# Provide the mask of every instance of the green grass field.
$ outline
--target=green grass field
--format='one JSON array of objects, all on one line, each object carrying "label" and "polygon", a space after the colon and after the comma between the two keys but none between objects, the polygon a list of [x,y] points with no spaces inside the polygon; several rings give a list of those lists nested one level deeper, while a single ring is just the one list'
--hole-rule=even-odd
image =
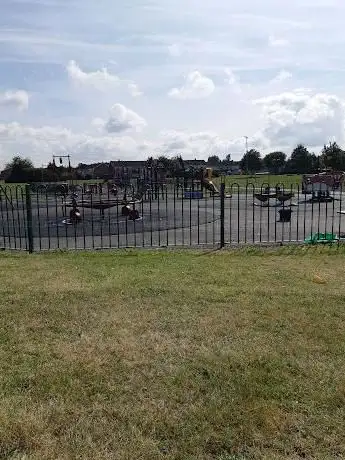
[{"label": "green grass field", "polygon": [[[237,190],[237,186],[242,190],[246,188],[247,184],[251,184],[247,187],[250,191],[253,184],[258,189],[264,186],[268,185],[272,187],[276,186],[277,184],[282,188],[288,190],[292,189],[295,190],[302,185],[302,175],[256,175],[252,176],[242,175],[232,175],[225,178],[225,184],[227,188],[232,187],[235,192]],[[218,178],[216,183],[220,183],[220,179]]]},{"label": "green grass field", "polygon": [[[258,189],[260,186],[269,184],[272,187],[278,184],[282,187],[289,189],[292,187],[294,189],[301,185],[301,175],[256,175],[252,176],[242,175],[233,175],[225,177],[225,183],[228,188],[233,184],[238,184],[241,188],[246,187],[246,184],[254,184]],[[73,181],[74,184],[95,183],[99,183],[104,181],[95,179],[96,180],[83,180]],[[26,184],[7,184],[6,185],[4,181],[0,181],[0,185],[5,185],[15,187],[16,185],[20,186],[24,186]],[[218,185],[221,181],[221,178],[215,178],[214,180]],[[69,183],[72,183],[72,181],[65,181]]]},{"label": "green grass field", "polygon": [[345,311],[345,270],[343,249],[296,248],[279,250],[224,252],[163,252],[53,253],[41,255],[16,255],[3,253],[0,258],[0,279],[1,301],[0,332],[1,352],[0,459],[144,459],[216,460],[273,459],[332,459],[345,457]]}]

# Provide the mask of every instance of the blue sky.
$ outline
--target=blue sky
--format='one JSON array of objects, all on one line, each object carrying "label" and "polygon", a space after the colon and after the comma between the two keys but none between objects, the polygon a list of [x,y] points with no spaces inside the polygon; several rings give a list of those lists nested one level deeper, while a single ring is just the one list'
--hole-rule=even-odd
[{"label": "blue sky", "polygon": [[288,153],[300,141],[318,154],[322,144],[334,139],[344,143],[344,120],[345,31],[342,23],[345,11],[345,4],[339,0],[294,0],[283,2],[271,0],[231,2],[224,0],[129,0],[121,3],[108,0],[2,0],[0,26],[0,168],[16,153],[31,157],[37,165],[46,164],[53,154],[70,153],[74,163],[119,159],[143,159],[152,154],[182,155],[188,158],[205,158],[212,153],[225,157],[229,152],[235,160],[240,158],[244,149],[244,136],[249,136],[249,146],[257,148],[264,154],[274,149],[283,149]]}]

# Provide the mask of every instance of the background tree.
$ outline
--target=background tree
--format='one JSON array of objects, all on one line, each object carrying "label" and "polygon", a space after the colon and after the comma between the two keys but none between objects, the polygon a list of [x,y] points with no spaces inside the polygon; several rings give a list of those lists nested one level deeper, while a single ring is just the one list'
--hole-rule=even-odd
[{"label": "background tree", "polygon": [[225,162],[227,163],[231,163],[232,161],[232,159],[231,154],[227,154],[225,158]]},{"label": "background tree", "polygon": [[331,141],[327,146],[325,145],[322,151],[321,155],[323,163],[326,168],[331,168],[337,171],[341,171],[345,169],[345,153],[336,142],[331,143]]},{"label": "background tree", "polygon": [[221,164],[221,160],[220,160],[219,156],[215,155],[212,155],[208,157],[207,163],[211,166],[219,166]]},{"label": "background tree", "polygon": [[262,161],[261,157],[260,152],[254,149],[252,149],[245,153],[245,154],[241,160],[240,162],[240,166],[241,170],[246,172],[246,174],[250,173],[254,173],[258,171],[262,168]]},{"label": "background tree", "polygon": [[228,153],[225,158],[222,162],[222,166],[229,169],[229,167],[230,169],[233,163],[231,157],[230,153],[229,155]]},{"label": "background tree", "polygon": [[283,170],[285,166],[286,162],[286,154],[282,152],[278,151],[276,151],[268,154],[264,157],[263,162],[265,166],[269,171],[270,172],[274,174],[277,174]]},{"label": "background tree", "polygon": [[169,173],[167,174],[172,174],[173,168],[172,160],[165,156],[161,155],[157,160],[157,163],[164,167],[164,169]]},{"label": "background tree", "polygon": [[8,178],[7,177],[7,182],[31,182],[33,178],[34,174],[34,166],[32,162],[29,158],[24,158],[18,155],[16,155],[10,162],[6,164],[6,169],[10,170],[10,174]]},{"label": "background tree", "polygon": [[153,167],[154,163],[154,159],[151,155],[146,161],[146,167],[148,168]]},{"label": "background tree", "polygon": [[183,177],[185,172],[185,165],[183,160],[181,156],[177,156],[171,159],[171,173],[172,177]]},{"label": "background tree", "polygon": [[304,174],[313,172],[316,166],[315,163],[317,157],[313,154],[311,154],[305,146],[300,143],[293,151],[289,159],[286,164],[286,171],[290,173],[299,174]]}]

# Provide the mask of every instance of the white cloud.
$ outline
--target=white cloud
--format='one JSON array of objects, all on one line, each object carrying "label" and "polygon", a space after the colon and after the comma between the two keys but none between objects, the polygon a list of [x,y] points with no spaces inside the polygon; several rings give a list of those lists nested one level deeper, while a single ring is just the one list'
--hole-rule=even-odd
[{"label": "white cloud", "polygon": [[289,72],[285,70],[281,70],[270,82],[272,84],[274,84],[282,82],[288,80],[292,78],[292,74]]},{"label": "white cloud", "polygon": [[224,157],[235,149],[235,151],[239,151],[239,145],[244,143],[240,140],[232,140],[230,141],[220,137],[217,133],[208,131],[194,132],[189,132],[169,130],[161,132],[160,140],[158,144],[159,152],[169,156],[174,156],[180,154],[187,159],[202,158],[207,159],[208,156],[215,154]]},{"label": "white cloud", "polygon": [[237,83],[237,79],[232,69],[227,67],[227,68],[224,69],[224,71],[227,76],[226,80],[225,78],[226,83],[230,85],[235,85],[233,84]]},{"label": "white cloud", "polygon": [[135,83],[130,82],[129,84],[128,82],[128,90],[131,96],[136,97],[141,96],[143,94],[141,90],[139,88],[137,84]]},{"label": "white cloud", "polygon": [[37,127],[15,123],[10,123],[6,124],[0,124],[0,147],[1,167],[14,156],[18,152],[24,156],[29,156],[37,166],[48,163],[51,159],[52,155],[69,152],[74,164],[81,162],[89,162],[106,161],[119,157],[127,159],[135,159],[138,157],[137,146],[137,142],[132,138],[128,136],[93,136],[87,133],[80,133],[58,126],[45,126]]},{"label": "white cloud", "polygon": [[141,95],[142,93],[139,89],[137,84],[131,81],[122,79],[116,75],[110,73],[106,67],[104,67],[100,70],[88,72],[83,71],[79,65],[74,60],[70,60],[66,68],[69,78],[76,84],[81,87],[90,87],[99,91],[107,91],[124,85],[132,96],[135,97]]},{"label": "white cloud", "polygon": [[14,108],[20,111],[24,111],[28,109],[29,105],[29,94],[25,91],[21,90],[17,90],[13,91],[10,90],[0,94],[0,107],[7,108]]},{"label": "white cloud", "polygon": [[168,46],[168,50],[169,54],[173,57],[179,57],[181,56],[183,51],[181,46],[175,43]]},{"label": "white cloud", "polygon": [[193,71],[188,74],[185,80],[184,85],[179,88],[174,88],[170,90],[168,94],[170,97],[183,100],[184,99],[196,99],[207,98],[214,92],[215,88],[214,82],[209,78],[204,75],[198,71]]},{"label": "white cloud", "polygon": [[135,139],[129,135],[115,136],[104,134],[93,135],[86,132],[75,132],[60,126],[45,126],[37,127],[15,123],[0,124],[0,147],[1,167],[18,152],[24,156],[30,156],[36,165],[46,164],[50,161],[53,154],[69,152],[73,163],[107,161],[120,158],[129,160],[144,159],[151,155],[157,156],[163,153],[171,157],[180,154],[187,159],[202,158],[207,159],[208,155],[216,154],[223,157],[228,153],[243,151],[243,140],[229,142],[225,139],[212,132],[192,132],[188,133],[174,130],[161,132],[155,140],[145,139]]},{"label": "white cloud", "polygon": [[128,131],[141,131],[147,124],[144,118],[143,118],[135,112],[129,109],[121,104],[115,104],[111,109],[109,118],[104,124],[105,130],[109,133],[122,133]]},{"label": "white cloud", "polygon": [[95,89],[100,90],[108,89],[110,85],[120,86],[121,81],[119,77],[108,72],[107,68],[103,68],[99,70],[88,73],[82,70],[78,64],[74,60],[70,60],[68,64],[66,69],[68,74],[72,81],[81,85],[94,87]]},{"label": "white cloud", "polygon": [[345,114],[344,103],[340,98],[332,94],[320,93],[314,93],[310,90],[306,89],[299,89],[294,91],[284,93],[274,96],[264,97],[254,102],[261,107],[264,124],[263,130],[257,133],[257,137],[262,139],[264,145],[279,146],[292,146],[300,142],[306,144],[311,147],[319,147],[329,140],[335,138],[340,143],[344,141]]},{"label": "white cloud", "polygon": [[287,39],[274,37],[275,36],[269,36],[269,45],[273,47],[284,47],[289,45],[289,41]]},{"label": "white cloud", "polygon": [[[141,145],[131,144],[136,158],[152,149],[165,148],[191,155],[219,148],[227,139],[247,134],[251,140],[275,148],[282,144],[292,147],[295,143],[306,139],[312,143],[325,142],[334,133],[341,142],[344,125],[341,108],[338,117],[324,114],[323,103],[329,111],[332,103],[319,100],[316,95],[333,93],[339,102],[345,97],[343,81],[345,32],[342,24],[345,2],[320,0],[292,0],[282,5],[273,0],[230,2],[217,0],[213,3],[176,0],[141,2],[135,1],[130,9],[124,2],[109,2],[109,8],[100,8],[100,2],[86,1],[86,7],[81,10],[79,1],[25,0],[26,3],[40,4],[40,14],[20,9],[16,1],[6,2],[7,25],[0,30],[0,59],[1,63],[0,90],[23,88],[34,95],[29,113],[20,114],[20,119],[33,126],[60,124],[71,128],[74,141],[70,143],[61,142],[61,134],[53,149],[60,149],[59,144],[69,146],[77,152],[85,152],[85,161],[94,160],[93,154],[79,144],[96,146],[100,161],[107,158],[109,145],[123,137],[121,133],[130,133]],[[115,101],[131,108],[147,121],[149,127],[141,132],[142,123],[133,124],[111,120],[112,116],[103,115]],[[28,108],[25,99],[7,96],[2,103],[0,122],[7,123],[18,120],[14,110]],[[23,153],[30,156],[32,150],[51,151],[53,132],[48,143],[45,133],[36,129],[37,140],[28,143],[22,138]],[[280,93],[297,85],[314,88],[313,92],[293,91],[287,102],[276,100],[254,105],[250,101]],[[162,138],[160,132],[167,128],[188,129],[193,135],[180,133]],[[212,95],[202,102],[204,110],[196,103],[176,103],[176,99],[193,99]],[[238,158],[243,150],[243,137],[238,147],[234,146],[234,158]],[[4,138],[0,144],[0,155],[10,147]],[[142,87],[150,97],[132,98],[140,95]],[[212,140],[204,140],[205,133],[213,131]],[[105,132],[106,122],[117,135]],[[89,121],[100,115],[104,120],[96,120],[91,128]],[[316,105],[316,114],[310,115],[312,103]],[[281,69],[294,73],[289,78]],[[123,156],[128,154],[124,147]]]}]

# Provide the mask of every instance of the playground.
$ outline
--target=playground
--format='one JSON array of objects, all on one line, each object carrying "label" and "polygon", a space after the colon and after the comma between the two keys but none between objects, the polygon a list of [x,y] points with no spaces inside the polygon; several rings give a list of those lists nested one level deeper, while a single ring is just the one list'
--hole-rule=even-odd
[{"label": "playground", "polygon": [[259,244],[303,242],[315,234],[329,234],[339,241],[344,239],[345,229],[342,224],[345,198],[342,188],[342,180],[333,181],[326,175],[305,178],[301,186],[263,185],[259,188],[249,182],[244,189],[241,184],[215,185],[208,173],[203,178],[153,182],[143,181],[94,183],[80,185],[54,184],[12,188],[0,187],[0,243],[4,248],[21,249],[26,248],[29,236],[34,249],[85,248],[184,246],[213,246],[221,244]]}]

